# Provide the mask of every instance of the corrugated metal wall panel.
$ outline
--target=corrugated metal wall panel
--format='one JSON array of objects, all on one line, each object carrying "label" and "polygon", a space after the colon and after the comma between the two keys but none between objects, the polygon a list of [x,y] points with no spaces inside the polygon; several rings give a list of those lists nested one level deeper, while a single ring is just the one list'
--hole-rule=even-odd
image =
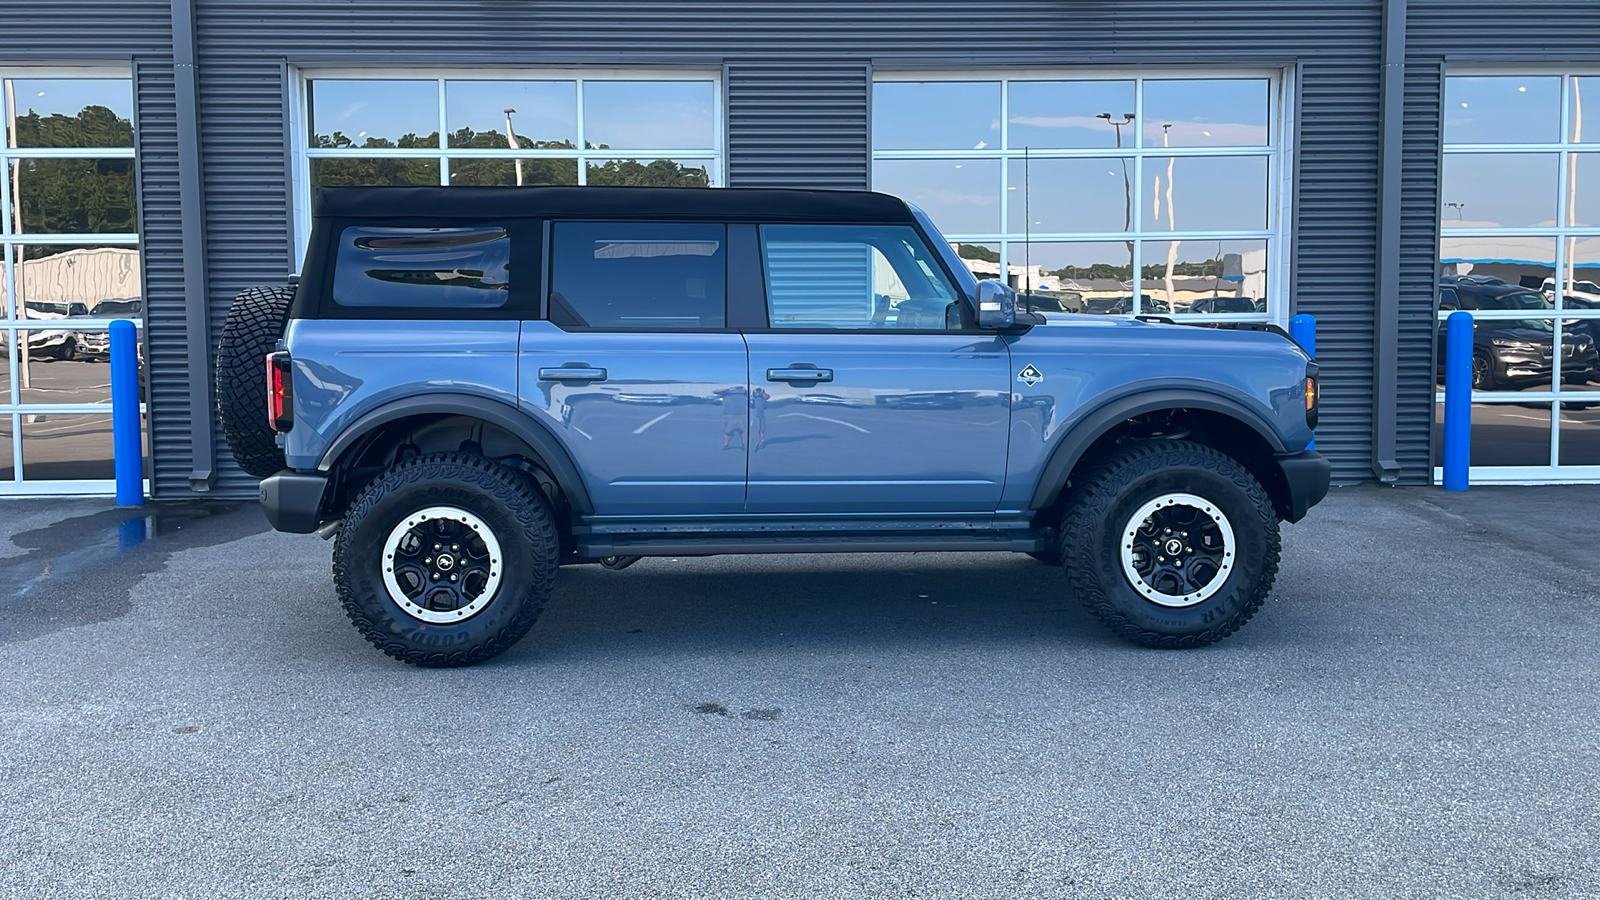
[{"label": "corrugated metal wall panel", "polygon": [[1434,318],[1439,221],[1438,171],[1441,149],[1440,113],[1443,96],[1443,70],[1439,60],[1407,59],[1405,79],[1400,266],[1399,376],[1397,386],[1397,455],[1402,467],[1400,484],[1429,484],[1432,479],[1432,445],[1436,376],[1433,353],[1436,330]]},{"label": "corrugated metal wall panel", "polygon": [[1418,56],[1494,63],[1511,60],[1546,60],[1575,67],[1600,65],[1600,5],[1593,0],[1529,0],[1513,4],[1490,0],[1408,0],[1408,51]]},{"label": "corrugated metal wall panel", "polygon": [[787,61],[766,63],[731,63],[725,69],[729,185],[736,187],[808,187],[865,190],[870,180],[870,156],[862,135],[869,133],[870,68],[860,63],[826,64]]},{"label": "corrugated metal wall panel", "polygon": [[0,6],[0,30],[6,40],[2,58],[45,61],[67,64],[119,59],[125,62],[137,54],[170,53],[170,8],[166,0],[5,0]]}]

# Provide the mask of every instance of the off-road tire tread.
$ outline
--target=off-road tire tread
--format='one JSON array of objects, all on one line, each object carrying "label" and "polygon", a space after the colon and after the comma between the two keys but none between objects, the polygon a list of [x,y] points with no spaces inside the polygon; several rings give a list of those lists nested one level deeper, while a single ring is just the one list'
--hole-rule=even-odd
[{"label": "off-road tire tread", "polygon": [[[1148,647],[1185,648],[1215,643],[1237,631],[1257,612],[1270,593],[1279,567],[1281,547],[1277,515],[1269,496],[1250,472],[1234,459],[1213,448],[1184,440],[1142,441],[1102,461],[1078,484],[1064,514],[1059,534],[1059,551],[1070,588],[1092,615],[1120,637]],[[1071,538],[1093,533],[1093,525],[1107,515],[1118,491],[1142,477],[1180,466],[1205,468],[1233,482],[1248,497],[1267,535],[1268,553],[1255,588],[1236,613],[1207,631],[1181,636],[1165,635],[1143,629],[1127,620],[1110,601],[1093,573],[1097,547],[1093,541]]]},{"label": "off-road tire tread", "polygon": [[266,355],[272,351],[285,329],[295,288],[288,286],[258,286],[242,290],[229,309],[218,347],[215,373],[217,408],[224,435],[235,461],[246,473],[259,478],[274,474],[286,466],[284,455],[267,420]]},{"label": "off-road tire tread", "polygon": [[[465,453],[443,452],[419,456],[396,465],[367,485],[345,513],[333,554],[333,574],[341,604],[349,620],[367,640],[390,657],[418,667],[439,668],[469,666],[502,653],[522,639],[532,627],[550,596],[556,570],[555,555],[559,542],[556,525],[546,502],[525,478],[493,461]],[[537,577],[516,616],[488,640],[462,652],[423,652],[395,640],[393,635],[373,620],[342,573],[351,535],[357,533],[360,524],[382,498],[406,486],[429,481],[453,481],[476,486],[509,508],[524,530],[536,555],[532,561]],[[495,603],[507,602],[507,598],[496,598]]]}]

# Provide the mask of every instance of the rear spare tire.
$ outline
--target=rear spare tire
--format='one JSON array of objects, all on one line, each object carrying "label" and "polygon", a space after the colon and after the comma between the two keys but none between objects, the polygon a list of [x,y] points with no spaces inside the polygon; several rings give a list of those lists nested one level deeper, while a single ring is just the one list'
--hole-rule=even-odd
[{"label": "rear spare tire", "polygon": [[1101,463],[1082,481],[1068,507],[1060,530],[1061,550],[1070,587],[1091,613],[1119,636],[1151,647],[1194,647],[1220,640],[1239,628],[1259,609],[1272,587],[1279,566],[1280,542],[1276,512],[1262,485],[1239,462],[1215,449],[1187,441],[1141,441]]},{"label": "rear spare tire", "polygon": [[265,359],[284,332],[295,288],[285,287],[249,287],[238,295],[229,310],[218,350],[215,375],[218,410],[224,435],[234,458],[242,470],[255,477],[266,477],[286,467],[284,454],[268,421]]}]

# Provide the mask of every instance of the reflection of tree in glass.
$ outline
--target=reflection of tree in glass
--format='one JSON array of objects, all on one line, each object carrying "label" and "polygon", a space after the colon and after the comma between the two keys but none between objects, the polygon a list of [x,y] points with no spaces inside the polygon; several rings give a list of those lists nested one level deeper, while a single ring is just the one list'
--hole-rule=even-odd
[{"label": "reflection of tree in glass", "polygon": [[[515,160],[455,157],[451,160],[450,183],[455,186],[468,185],[513,186],[517,184]],[[577,159],[522,159],[523,186],[577,185]],[[475,148],[506,149],[508,144],[504,135],[498,131],[475,132],[469,128],[462,128],[450,135],[449,143],[452,148]],[[559,150],[576,150],[572,141],[538,141],[518,134],[517,142],[520,149]]]},{"label": "reflection of tree in glass", "polygon": [[[16,162],[18,195],[15,199],[23,232],[47,234],[74,233],[131,233],[137,231],[132,159],[24,159]],[[16,139],[19,146],[59,148],[131,147],[133,143],[132,124],[103,106],[86,106],[75,117],[58,114],[43,116],[33,112],[16,118]],[[23,253],[27,260],[49,255],[49,248],[28,245]]]},{"label": "reflection of tree in glass", "polygon": [[85,106],[76,116],[66,116],[58,113],[44,116],[32,111],[16,118],[17,145],[21,147],[44,148],[133,147],[133,129],[129,120],[117,116],[109,107],[97,106]]},{"label": "reflection of tree in glass", "polygon": [[1000,259],[998,251],[980,245],[966,244],[959,244],[957,250],[960,257],[964,259],[970,259],[994,263],[998,263]]},{"label": "reflection of tree in glass", "polygon": [[[373,158],[327,159],[312,159],[313,183],[317,186],[434,185],[439,184],[439,163],[435,158]],[[408,133],[396,141],[369,135],[361,145],[338,130],[329,135],[313,135],[312,147],[318,149],[387,149],[434,148],[438,146],[438,134],[434,133],[423,137]]]},{"label": "reflection of tree in glass", "polygon": [[659,159],[646,164],[633,160],[609,160],[604,165],[588,164],[587,181],[588,185],[626,186],[709,187],[709,174],[704,167],[681,164],[669,159]]}]

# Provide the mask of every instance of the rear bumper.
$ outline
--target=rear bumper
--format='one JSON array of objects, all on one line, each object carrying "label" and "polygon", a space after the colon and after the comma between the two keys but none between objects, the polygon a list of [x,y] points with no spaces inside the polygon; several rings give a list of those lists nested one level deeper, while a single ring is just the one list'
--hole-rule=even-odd
[{"label": "rear bumper", "polygon": [[317,529],[328,478],[325,474],[301,473],[286,469],[262,480],[259,489],[259,499],[267,519],[275,530],[291,533],[311,533]]},{"label": "rear bumper", "polygon": [[1331,463],[1315,451],[1307,450],[1299,453],[1280,455],[1276,459],[1287,486],[1287,508],[1280,510],[1285,521],[1293,523],[1301,520],[1309,509],[1327,496],[1331,478]]}]

